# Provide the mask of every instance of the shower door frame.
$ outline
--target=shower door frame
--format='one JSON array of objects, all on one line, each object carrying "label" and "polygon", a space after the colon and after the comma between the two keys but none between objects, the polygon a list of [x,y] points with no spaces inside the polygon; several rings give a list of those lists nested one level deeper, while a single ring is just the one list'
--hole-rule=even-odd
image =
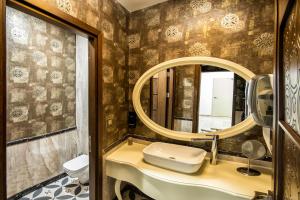
[{"label": "shower door frame", "polygon": [[0,3],[0,57],[0,120],[0,160],[0,199],[7,199],[6,178],[6,120],[7,116],[6,109],[7,104],[6,100],[7,96],[6,87],[6,72],[6,6],[14,8],[48,22],[68,30],[85,37],[89,39],[89,118],[90,166],[90,200],[102,200],[102,139],[104,129],[103,124],[102,87],[102,35],[101,31],[63,12],[57,8],[46,4],[39,0],[1,0]]},{"label": "shower door frame", "polygon": [[285,179],[284,169],[285,171],[284,160],[286,156],[284,150],[287,147],[284,147],[284,141],[286,137],[289,138],[296,148],[300,148],[300,136],[298,132],[296,132],[290,124],[288,124],[285,118],[285,98],[286,96],[284,74],[284,31],[293,8],[297,1],[298,0],[275,0],[276,10],[276,24],[275,28],[276,34],[276,56],[274,69],[275,79],[276,92],[275,99],[276,111],[273,136],[274,139],[273,144],[273,166],[274,170],[273,183],[273,189],[274,193],[273,198],[276,200],[280,200],[284,198],[285,189],[284,187]]}]

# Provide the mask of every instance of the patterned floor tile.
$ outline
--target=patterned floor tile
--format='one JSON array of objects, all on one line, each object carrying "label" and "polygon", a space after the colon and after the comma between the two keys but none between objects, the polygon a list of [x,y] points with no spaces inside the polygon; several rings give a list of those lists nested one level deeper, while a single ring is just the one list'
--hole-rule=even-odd
[{"label": "patterned floor tile", "polygon": [[87,184],[80,184],[78,180],[67,176],[68,177],[63,177],[63,178],[37,190],[19,199],[20,200],[89,200],[89,185]]}]

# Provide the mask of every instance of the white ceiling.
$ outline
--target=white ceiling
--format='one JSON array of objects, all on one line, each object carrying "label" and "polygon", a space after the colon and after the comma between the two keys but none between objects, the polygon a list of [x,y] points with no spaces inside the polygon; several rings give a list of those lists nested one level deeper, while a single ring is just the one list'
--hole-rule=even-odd
[{"label": "white ceiling", "polygon": [[127,10],[131,12],[142,9],[148,7],[149,7],[156,4],[167,1],[168,0],[118,0]]}]

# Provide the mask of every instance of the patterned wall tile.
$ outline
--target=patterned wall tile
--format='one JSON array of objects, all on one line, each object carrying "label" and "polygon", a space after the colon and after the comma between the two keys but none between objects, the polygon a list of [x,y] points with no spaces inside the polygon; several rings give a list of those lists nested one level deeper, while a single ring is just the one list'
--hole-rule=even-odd
[{"label": "patterned wall tile", "polygon": [[[228,1],[206,0],[197,0],[175,1],[171,0],[142,10],[136,11],[130,14],[128,35],[139,35],[139,46],[129,37],[129,46],[133,44],[133,48],[129,49],[128,65],[129,69],[128,74],[129,85],[128,94],[128,99],[131,100],[131,95],[134,85],[139,77],[148,69],[161,62],[172,59],[187,56],[211,56],[226,59],[237,63],[247,68],[257,74],[272,73],[273,63],[273,54],[272,50],[274,43],[273,33],[274,29],[273,13],[274,7],[274,2],[270,0],[264,1]],[[252,138],[262,139],[261,128],[256,128],[240,136],[225,140],[220,141],[221,151],[238,154],[240,153],[240,144],[247,139]],[[138,122],[137,128],[129,131],[136,134],[140,134],[147,137],[170,141],[169,139],[157,135],[145,127],[142,123]],[[142,103],[146,110],[149,105],[149,99],[143,94]],[[129,111],[134,110],[130,101]],[[183,104],[187,107],[191,104],[187,101]],[[148,22],[153,20],[153,26],[149,26]],[[158,20],[160,21],[158,25],[154,25]]]},{"label": "patterned wall tile", "polygon": [[28,68],[20,67],[16,66],[18,67],[14,67],[11,69],[11,73],[10,78],[11,79],[13,83],[28,83],[29,81],[29,70]]},{"label": "patterned wall tile", "polygon": [[199,13],[197,12],[201,13],[205,13],[209,12],[212,8],[212,3],[210,1],[206,0],[192,0],[190,3],[191,8],[194,10],[194,14]]},{"label": "patterned wall tile", "polygon": [[[18,47],[12,46],[8,52],[8,56],[13,68],[22,68],[15,74],[22,77],[17,80],[26,83],[14,83],[20,86],[9,91],[9,102],[22,106],[22,102],[30,102],[28,117],[31,123],[19,122],[23,124],[17,127],[9,124],[8,128],[14,134],[9,137],[15,139],[23,137],[29,133],[36,135],[42,134],[69,126],[75,123],[75,119],[72,113],[75,113],[74,88],[66,89],[74,83],[75,69],[75,38],[73,34],[69,34],[63,35],[65,31],[38,19],[25,17],[23,13],[15,13],[14,17],[9,19],[10,24],[15,24],[16,28],[11,31],[8,36],[12,35],[11,42],[18,44]],[[42,0],[43,2],[60,9],[64,12],[100,30],[105,31],[102,25],[103,19],[108,20],[110,29],[105,36],[103,47],[103,62],[104,66],[110,66],[110,72],[103,75],[103,79],[109,79],[104,84],[104,89],[103,102],[105,109],[105,118],[114,118],[112,127],[105,127],[104,136],[104,148],[113,143],[127,133],[127,122],[128,102],[126,97],[128,92],[127,67],[128,54],[127,33],[127,25],[129,14],[116,0]],[[42,152],[52,152],[53,157],[46,156],[48,161],[38,168],[20,159],[17,167],[13,162],[8,169],[9,179],[9,195],[12,195],[20,191],[49,178],[61,172],[61,167],[57,172],[57,166],[62,166],[63,162],[72,158],[77,152],[73,143],[76,139],[76,133],[72,133],[71,137],[60,139],[57,142],[54,136],[48,139],[54,141],[53,145],[43,144],[43,145],[51,148]],[[10,155],[23,155],[18,153],[22,149],[24,145],[16,145],[9,149]],[[47,89],[47,102],[43,101],[44,95],[44,89],[41,93],[37,88],[38,85]],[[20,115],[26,115],[26,109],[22,108],[13,113],[16,117]],[[33,81],[41,84],[33,84],[32,89],[28,91],[25,87],[28,78],[29,84]],[[55,115],[62,113],[62,115],[55,116],[55,120],[52,120],[50,114],[51,107],[57,103],[62,104],[53,107],[51,112]],[[51,147],[66,146],[56,154]],[[28,149],[38,148],[40,140],[37,140],[38,145],[32,144],[28,144]],[[47,81],[52,83],[51,89],[44,85]],[[27,173],[27,169],[34,172],[34,178]],[[32,58],[33,52],[41,52],[46,54],[46,60],[44,55],[40,53],[36,53],[35,57]],[[50,174],[48,164],[52,162],[53,167]],[[43,52],[46,47],[50,47],[51,51]],[[10,70],[10,79],[13,83],[12,74],[12,70]],[[61,155],[55,156],[61,160],[57,163],[54,155]],[[66,102],[61,103],[59,99],[66,99]],[[61,70],[64,65],[66,67],[66,71]],[[40,158],[33,163],[40,163]],[[28,45],[30,50],[24,48]],[[35,70],[30,70],[32,65]],[[23,64],[28,62],[28,66]],[[66,92],[71,94],[66,95]]]},{"label": "patterned wall tile", "polygon": [[150,9],[146,11],[145,14],[145,20],[146,20],[145,22],[148,27],[156,26],[160,24],[160,11],[157,9]]},{"label": "patterned wall tile", "polygon": [[130,49],[139,48],[140,46],[140,35],[138,34],[131,34],[133,35],[129,35],[128,38],[128,45]]},{"label": "patterned wall tile", "polygon": [[220,23],[221,23],[221,27],[225,29],[229,30],[233,32],[237,32],[243,30],[245,26],[245,25],[244,21],[240,20],[239,16],[237,14],[231,13],[227,13],[222,19]]},{"label": "patterned wall tile", "polygon": [[183,38],[182,26],[178,25],[170,25],[172,26],[168,26],[165,31],[165,40],[169,43],[176,42],[182,40]]},{"label": "patterned wall tile", "polygon": [[260,34],[262,35],[257,36],[253,42],[256,47],[261,51],[262,55],[272,55],[273,53],[274,45],[273,47],[274,38],[273,34],[268,32],[264,33]]},{"label": "patterned wall tile", "polygon": [[14,108],[10,109],[9,113],[9,117],[10,121],[12,121],[14,123],[26,121],[28,120],[28,106],[15,106]]},{"label": "patterned wall tile", "polygon": [[[75,110],[68,110],[63,108],[67,105],[65,96],[75,103],[75,93],[74,91],[75,79],[71,77],[75,70],[75,66],[74,62],[75,56],[75,40],[70,40],[71,37],[75,38],[75,35],[59,28],[16,10],[8,7],[7,14],[8,21],[7,32],[8,38],[7,42],[8,48],[8,59],[7,66],[9,70],[8,91],[11,91],[8,103],[9,121],[7,125],[8,129],[8,140],[13,140],[37,135],[37,133],[43,134],[75,126],[75,122],[66,124],[62,114],[63,110],[69,116],[75,115]],[[59,123],[58,129],[51,128],[49,122],[54,117]],[[37,131],[37,124],[32,122],[39,122],[44,124],[42,130],[46,129],[48,131]],[[22,132],[22,134],[15,134],[15,132]],[[18,127],[21,131],[17,131]],[[18,28],[23,31],[20,32]]]},{"label": "patterned wall tile", "polygon": [[56,0],[57,4],[57,7],[63,11],[69,14],[72,12],[72,6],[70,0]]},{"label": "patterned wall tile", "polygon": [[113,40],[113,31],[114,31],[112,23],[107,20],[103,20],[102,24],[102,28],[103,32],[105,38],[109,40]]},{"label": "patterned wall tile", "polygon": [[106,65],[104,66],[103,67],[103,79],[104,83],[113,83],[113,75],[114,77],[113,68],[111,67]]},{"label": "patterned wall tile", "polygon": [[188,48],[190,49],[188,49],[190,56],[210,56],[211,54],[211,53],[207,48],[207,44],[199,43],[201,42],[197,42],[193,44]]}]

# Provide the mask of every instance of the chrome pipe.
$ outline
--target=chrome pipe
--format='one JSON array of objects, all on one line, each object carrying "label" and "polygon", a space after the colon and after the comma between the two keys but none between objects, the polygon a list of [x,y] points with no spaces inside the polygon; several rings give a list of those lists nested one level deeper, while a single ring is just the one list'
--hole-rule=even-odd
[{"label": "chrome pipe", "polygon": [[211,152],[210,162],[212,165],[216,165],[217,163],[217,162],[218,146],[217,148],[218,143],[219,135],[213,134],[206,134],[206,136],[210,136],[213,138],[192,138],[191,140],[192,142],[207,141],[212,141]]}]

